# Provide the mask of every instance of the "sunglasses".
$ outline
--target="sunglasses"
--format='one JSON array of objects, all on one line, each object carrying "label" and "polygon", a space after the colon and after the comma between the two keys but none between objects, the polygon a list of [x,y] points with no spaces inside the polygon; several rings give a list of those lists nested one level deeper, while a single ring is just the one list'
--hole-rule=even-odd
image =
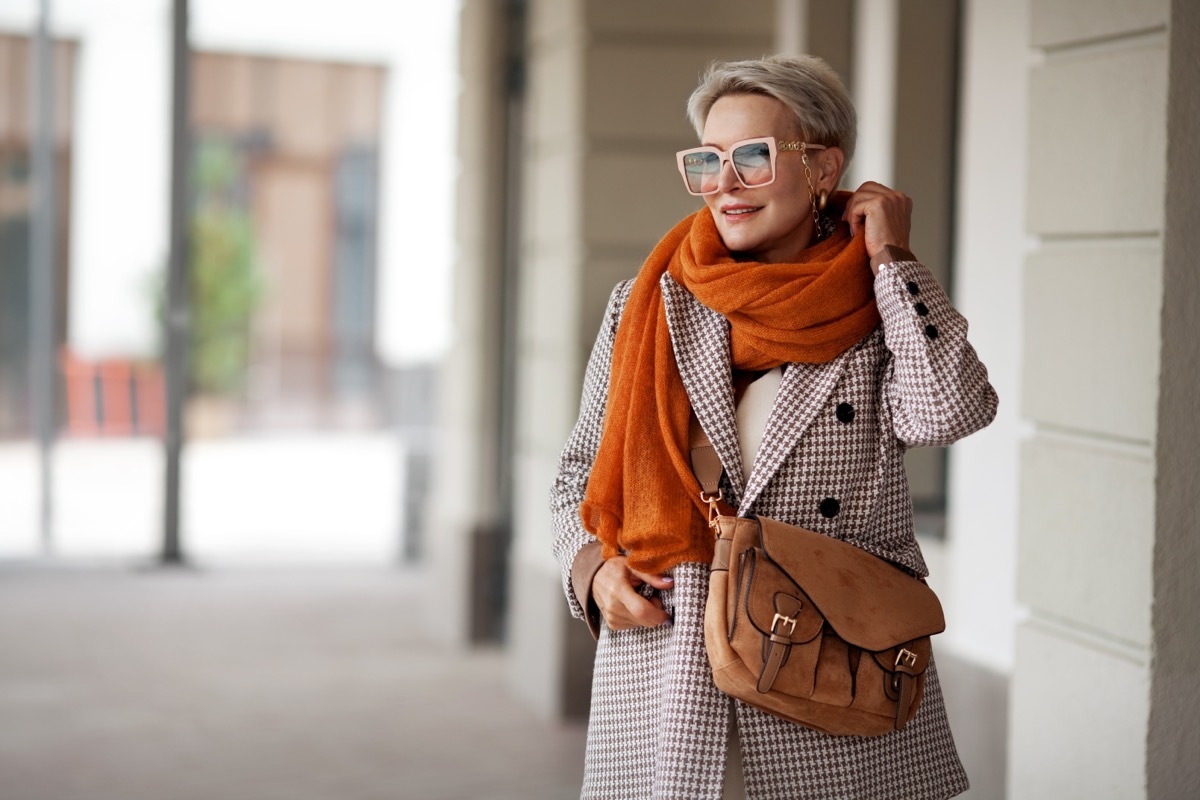
[{"label": "sunglasses", "polygon": [[799,152],[803,154],[808,150],[825,150],[825,146],[796,141],[777,142],[773,136],[738,141],[726,151],[710,146],[703,146],[677,152],[677,164],[688,192],[696,197],[717,193],[724,162],[729,161],[740,184],[746,188],[756,188],[766,186],[774,182],[776,176],[775,165],[778,152]]}]

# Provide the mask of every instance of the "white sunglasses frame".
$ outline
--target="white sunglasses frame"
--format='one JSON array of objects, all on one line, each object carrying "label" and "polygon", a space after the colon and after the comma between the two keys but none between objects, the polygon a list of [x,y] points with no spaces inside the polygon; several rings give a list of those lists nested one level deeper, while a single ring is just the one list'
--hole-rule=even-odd
[{"label": "white sunglasses frame", "polygon": [[[777,142],[773,135],[742,140],[734,143],[725,151],[713,146],[701,146],[676,152],[678,168],[688,193],[694,196],[705,196],[717,193],[719,188],[704,192],[693,191],[689,183],[684,161],[687,156],[698,153],[710,153],[717,156],[720,164],[718,174],[724,169],[725,163],[729,163],[739,184],[746,189],[760,188],[771,185],[777,177],[776,162],[778,154],[786,152],[799,152],[803,154],[808,150],[823,150],[828,149],[825,145],[812,144],[801,141],[787,141]],[[766,143],[768,147],[771,169],[771,178],[767,182],[750,185],[745,182],[733,162],[732,155],[735,150],[744,145]]]}]

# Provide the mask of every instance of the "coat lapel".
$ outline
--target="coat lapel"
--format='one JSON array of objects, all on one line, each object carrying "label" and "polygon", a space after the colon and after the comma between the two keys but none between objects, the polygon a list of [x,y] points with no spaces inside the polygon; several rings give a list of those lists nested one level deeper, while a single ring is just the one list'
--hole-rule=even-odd
[{"label": "coat lapel", "polygon": [[739,515],[748,511],[765,486],[778,470],[828,402],[844,371],[853,349],[846,351],[833,361],[822,364],[809,364],[793,363],[787,365],[763,437],[752,471],[739,505]]},{"label": "coat lapel", "polygon": [[[665,310],[674,353],[681,378],[699,422],[721,460],[736,496],[740,497],[744,491],[741,458],[735,424],[728,322],[722,315],[705,307],[666,273],[661,280]],[[727,498],[736,504],[736,498]]]},{"label": "coat lapel", "polygon": [[728,499],[739,507],[739,514],[746,513],[826,405],[844,372],[854,349],[849,349],[831,362],[820,364],[788,363],[766,426],[749,481],[743,481],[741,452],[737,436],[728,322],[722,315],[704,306],[666,273],[661,280],[666,316],[678,369],[698,420],[721,460],[736,496]]}]

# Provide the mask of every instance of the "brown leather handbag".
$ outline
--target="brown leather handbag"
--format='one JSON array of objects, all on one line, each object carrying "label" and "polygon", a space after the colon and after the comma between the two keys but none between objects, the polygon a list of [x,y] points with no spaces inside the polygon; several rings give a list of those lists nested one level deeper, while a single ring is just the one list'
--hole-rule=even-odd
[{"label": "brown leather handbag", "polygon": [[945,622],[937,596],[925,583],[892,564],[838,539],[761,516],[739,518],[721,513],[720,462],[698,426],[693,424],[692,464],[710,508],[710,521],[717,536],[704,621],[706,646],[716,685],[725,693],[775,715],[828,734],[874,736],[901,729],[915,714],[923,695],[925,675],[931,656],[930,636],[944,630]]}]

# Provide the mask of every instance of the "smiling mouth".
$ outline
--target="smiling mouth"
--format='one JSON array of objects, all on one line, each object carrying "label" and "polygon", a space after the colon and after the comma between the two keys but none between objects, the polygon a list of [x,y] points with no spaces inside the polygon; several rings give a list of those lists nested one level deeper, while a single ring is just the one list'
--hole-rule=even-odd
[{"label": "smiling mouth", "polygon": [[757,211],[761,209],[761,207],[756,207],[748,208],[742,207],[744,208],[737,208],[724,210],[722,213],[727,216],[739,216],[749,214]]}]

